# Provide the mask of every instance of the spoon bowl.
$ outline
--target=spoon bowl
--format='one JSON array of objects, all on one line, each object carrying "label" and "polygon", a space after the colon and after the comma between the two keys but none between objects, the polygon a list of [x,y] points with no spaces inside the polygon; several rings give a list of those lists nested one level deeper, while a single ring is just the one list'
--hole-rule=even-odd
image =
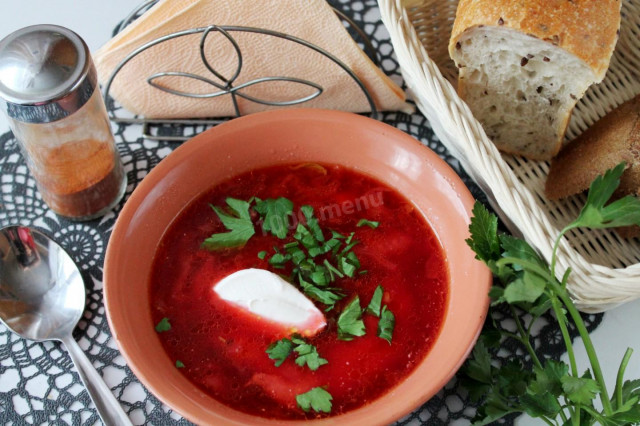
[{"label": "spoon bowl", "polygon": [[85,386],[93,400],[104,423],[108,425],[127,425],[131,423],[118,402],[71,335],[85,309],[85,292],[84,281],[75,263],[65,250],[43,233],[23,226],[10,226],[0,229],[0,320],[13,332],[23,338],[34,341],[58,340],[62,342],[67,349]]},{"label": "spoon bowl", "polygon": [[85,304],[85,290],[82,277],[69,255],[58,245],[42,233],[24,227],[13,226],[0,230],[0,280],[2,284],[0,292],[0,319],[15,333],[24,338],[35,341],[62,340],[72,332],[83,313]]}]

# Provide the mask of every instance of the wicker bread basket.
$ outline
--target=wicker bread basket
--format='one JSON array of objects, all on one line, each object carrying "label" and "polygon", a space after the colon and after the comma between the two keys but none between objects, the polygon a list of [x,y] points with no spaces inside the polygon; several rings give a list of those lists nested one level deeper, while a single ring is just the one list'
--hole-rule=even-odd
[{"label": "wicker bread basket", "polygon": [[[563,227],[576,218],[586,198],[582,195],[558,202],[549,201],[544,194],[544,186],[549,167],[547,162],[530,161],[520,157],[500,154],[486,135],[482,127],[456,92],[457,71],[449,56],[447,48],[457,6],[457,0],[379,0],[382,19],[388,30],[406,83],[420,110],[429,119],[435,133],[487,195],[493,208],[512,232],[523,237],[549,261],[553,242]],[[578,307],[585,312],[600,312],[640,297],[640,241],[636,239],[623,240],[612,230],[577,230],[570,233],[561,244],[558,256],[558,273],[562,274],[569,266],[572,270],[568,287]],[[574,110],[567,134],[568,141],[574,138],[613,108],[640,93],[640,0],[623,0],[621,33],[607,76],[601,84],[592,86]]]}]

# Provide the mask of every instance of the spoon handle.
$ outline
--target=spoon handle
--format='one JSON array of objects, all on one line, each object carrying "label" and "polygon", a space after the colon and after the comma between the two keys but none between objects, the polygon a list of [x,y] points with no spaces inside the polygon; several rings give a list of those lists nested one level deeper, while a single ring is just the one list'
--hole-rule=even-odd
[{"label": "spoon handle", "polygon": [[62,340],[70,355],[72,360],[76,367],[82,381],[96,406],[97,410],[105,425],[110,426],[127,426],[132,424],[128,417],[117,400],[77,343],[73,337],[70,335]]}]

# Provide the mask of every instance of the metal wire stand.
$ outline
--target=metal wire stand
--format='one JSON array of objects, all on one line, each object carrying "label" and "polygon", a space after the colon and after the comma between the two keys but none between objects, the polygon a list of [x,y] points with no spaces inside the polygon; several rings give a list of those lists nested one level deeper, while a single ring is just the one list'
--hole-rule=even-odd
[{"label": "metal wire stand", "polygon": [[[266,37],[274,37],[307,47],[329,59],[346,73],[360,89],[368,102],[373,116],[377,116],[378,111],[371,95],[361,80],[346,64],[326,50],[297,37],[280,32],[255,27],[210,25],[205,27],[194,28],[169,34],[151,41],[139,47],[127,55],[115,68],[104,87],[103,95],[108,105],[110,104],[110,89],[119,72],[136,56],[152,47],[176,38],[201,33],[199,48],[201,60],[212,76],[203,76],[190,73],[170,71],[155,73],[147,78],[147,83],[156,89],[172,95],[194,98],[214,98],[227,95],[231,96],[236,117],[203,119],[148,119],[143,117],[125,118],[116,116],[114,109],[110,107],[109,118],[116,123],[131,124],[143,124],[143,137],[150,140],[159,140],[181,142],[194,136],[202,126],[200,131],[242,115],[238,102],[239,97],[252,102],[275,107],[299,105],[316,98],[323,93],[324,88],[318,84],[305,79],[283,76],[271,76],[259,78],[236,85],[236,81],[243,71],[243,56],[241,50],[231,33],[240,32],[262,34]],[[230,77],[226,77],[214,69],[206,56],[205,49],[207,37],[213,33],[219,33],[227,39],[235,51],[238,61],[235,73]],[[309,95],[296,99],[281,101],[274,101],[252,97],[241,90],[257,84],[274,81],[288,82],[307,86],[313,90]],[[210,85],[214,90],[208,93],[188,93],[162,86],[158,81],[164,77],[178,77],[195,79]],[[367,36],[357,25],[341,12],[334,9],[337,15],[349,24],[356,33],[362,38],[365,52],[375,61],[375,50]],[[131,12],[119,26],[118,31],[122,31],[126,26],[156,3],[158,0],[149,0],[144,2]],[[193,126],[195,134],[186,135],[161,135],[161,129],[176,127]]]}]

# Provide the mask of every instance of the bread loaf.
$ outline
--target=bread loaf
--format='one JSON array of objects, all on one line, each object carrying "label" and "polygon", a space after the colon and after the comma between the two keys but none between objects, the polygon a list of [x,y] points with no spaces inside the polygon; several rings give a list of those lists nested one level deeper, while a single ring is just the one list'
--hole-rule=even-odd
[{"label": "bread loaf", "polygon": [[[547,197],[551,199],[560,199],[587,190],[594,179],[609,169],[624,161],[628,165],[621,178],[621,182],[617,192],[614,196],[619,197],[630,195],[640,196],[640,95],[624,103],[597,122],[563,149],[557,157],[552,161],[545,189]],[[624,236],[633,236],[640,235],[640,228],[636,227],[623,228],[620,233]]]},{"label": "bread loaf", "polygon": [[504,152],[522,155],[530,159],[549,160],[560,150],[572,110],[589,86],[603,80],[616,42],[620,24],[621,0],[460,0],[449,46],[449,53],[459,69],[458,92],[470,107],[475,117],[481,122],[488,137]]}]

